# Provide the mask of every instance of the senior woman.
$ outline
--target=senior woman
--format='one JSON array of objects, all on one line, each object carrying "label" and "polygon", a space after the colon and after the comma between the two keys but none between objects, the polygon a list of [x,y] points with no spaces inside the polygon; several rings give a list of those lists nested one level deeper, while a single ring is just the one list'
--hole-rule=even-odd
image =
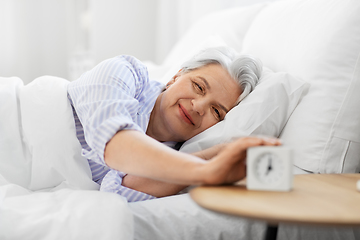
[{"label": "senior woman", "polygon": [[177,151],[167,145],[183,142],[219,122],[223,120],[228,111],[252,91],[257,83],[262,70],[261,64],[255,59],[248,56],[239,56],[231,49],[223,47],[206,49],[183,64],[181,70],[174,75],[165,88],[161,83],[149,80],[146,68],[141,62],[130,56],[119,56],[102,62],[90,71],[85,73],[77,80],[69,84],[68,94],[73,110],[78,138],[83,148],[82,155],[88,159],[94,181],[101,185],[100,190],[117,193],[125,197],[130,201],[140,201],[175,194],[188,185],[229,183],[242,179],[245,175],[246,148],[261,145],[279,145],[279,140],[253,137],[241,138],[231,143],[219,145],[193,154],[188,154]]}]

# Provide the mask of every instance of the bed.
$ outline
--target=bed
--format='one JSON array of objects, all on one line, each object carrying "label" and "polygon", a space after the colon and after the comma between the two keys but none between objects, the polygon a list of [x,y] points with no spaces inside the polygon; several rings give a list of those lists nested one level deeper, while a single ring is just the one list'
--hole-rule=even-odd
[{"label": "bed", "polygon": [[[147,64],[151,78],[166,82],[173,73],[178,71],[181,62],[202,48],[228,45],[245,54],[251,54],[260,58],[265,66],[262,79],[256,89],[226,116],[225,120],[184,143],[180,151],[189,152],[205,148],[217,143],[248,135],[266,135],[280,137],[286,145],[294,150],[294,170],[296,174],[358,173],[360,169],[360,63],[360,2],[356,0],[286,0],[217,12],[202,19],[190,28],[171,51],[162,65]],[[85,159],[80,156],[80,146],[76,139],[71,109],[66,96],[67,80],[51,76],[42,76],[25,86],[20,78],[0,78],[0,196],[0,239],[160,239],[215,239],[262,239],[265,229],[265,223],[213,212],[199,207],[186,192],[174,196],[141,202],[128,203],[119,195],[97,191],[98,186],[91,181],[90,170]],[[334,228],[280,225],[278,239],[360,239],[360,228]]]}]

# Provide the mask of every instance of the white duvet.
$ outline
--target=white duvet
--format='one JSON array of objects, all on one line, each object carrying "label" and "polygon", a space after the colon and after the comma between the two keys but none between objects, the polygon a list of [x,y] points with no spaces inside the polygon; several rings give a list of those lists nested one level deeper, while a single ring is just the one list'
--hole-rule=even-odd
[{"label": "white duvet", "polygon": [[125,200],[118,195],[96,191],[99,187],[91,179],[91,174],[87,161],[80,154],[81,148],[76,138],[74,124],[71,107],[68,101],[66,88],[68,81],[57,77],[43,76],[24,86],[22,80],[18,78],[0,78],[0,239],[25,239],[29,240],[56,239],[133,239],[133,216]]}]

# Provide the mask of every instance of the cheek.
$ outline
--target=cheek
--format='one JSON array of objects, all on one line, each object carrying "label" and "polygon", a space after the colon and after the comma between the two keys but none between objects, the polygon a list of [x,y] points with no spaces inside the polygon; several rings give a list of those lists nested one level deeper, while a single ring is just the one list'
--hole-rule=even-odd
[{"label": "cheek", "polygon": [[173,105],[177,101],[176,98],[177,98],[176,93],[174,90],[173,92],[171,88],[169,88],[169,89],[162,93],[161,105],[163,108],[167,108]]},{"label": "cheek", "polygon": [[201,126],[201,131],[203,131],[211,127],[217,123],[218,123],[218,122],[211,113],[207,113],[209,114],[205,117],[203,119]]}]

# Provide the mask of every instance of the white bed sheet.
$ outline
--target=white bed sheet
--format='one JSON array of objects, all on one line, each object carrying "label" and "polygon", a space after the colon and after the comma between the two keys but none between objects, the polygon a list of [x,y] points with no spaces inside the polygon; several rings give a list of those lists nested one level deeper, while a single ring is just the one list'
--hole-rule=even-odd
[{"label": "white bed sheet", "polygon": [[32,192],[14,184],[5,183],[2,178],[0,189],[1,196],[0,205],[0,239],[5,240],[9,239],[44,240],[69,239],[125,239],[129,240],[133,239],[133,231],[132,233],[133,221],[132,214],[127,207],[127,203],[114,194],[106,194],[96,191],[64,189],[53,192]]},{"label": "white bed sheet", "polygon": [[97,191],[98,187],[91,179],[91,175],[88,163],[80,154],[80,145],[76,138],[72,110],[67,98],[67,81],[56,77],[44,76],[25,86],[20,78],[0,78],[0,208],[0,240],[11,239],[43,240],[54,239],[133,239],[133,216],[125,199],[115,194],[101,192]]},{"label": "white bed sheet", "polygon": [[[265,223],[261,221],[256,221],[234,216],[219,213],[205,209],[199,206],[192,200],[188,194],[180,195],[142,202],[128,203],[134,215],[134,239],[137,240],[204,240],[258,240],[263,239],[266,227]],[[345,228],[310,226],[287,225],[281,224],[278,231],[278,240],[360,240],[360,228],[353,228],[349,227]]]}]

